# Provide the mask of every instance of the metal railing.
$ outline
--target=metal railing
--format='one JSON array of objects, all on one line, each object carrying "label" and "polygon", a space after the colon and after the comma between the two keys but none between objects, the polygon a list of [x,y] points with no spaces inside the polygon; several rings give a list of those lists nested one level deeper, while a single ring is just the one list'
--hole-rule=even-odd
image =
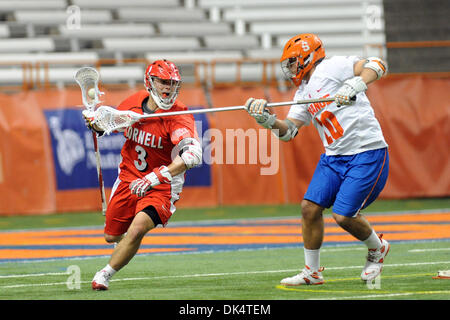
[{"label": "metal railing", "polygon": [[[193,69],[189,82],[184,79],[183,85],[199,87],[204,86],[209,87],[245,85],[280,86],[291,87],[291,83],[279,74],[279,59],[258,59],[254,58],[234,59],[220,59],[201,60],[189,59],[178,59],[173,61],[179,66]],[[141,59],[97,59],[90,61],[69,59],[64,61],[51,59],[31,62],[16,61],[0,62],[0,66],[18,67],[22,72],[21,83],[10,83],[0,84],[0,91],[15,90],[25,90],[47,88],[61,86],[71,86],[76,85],[70,73],[64,81],[51,81],[50,76],[51,68],[71,67],[91,65],[100,70],[106,66],[110,67],[136,65],[142,67],[142,76],[146,66],[152,61],[143,58]],[[435,47],[450,47],[450,40],[443,41],[426,41],[388,42],[384,47],[379,45],[380,52],[385,48],[412,48]],[[450,77],[450,70],[440,72],[432,72],[390,73],[387,77],[395,77],[409,75],[420,75],[445,78]],[[243,76],[243,70],[247,64],[259,65],[261,71],[258,78],[253,76],[253,80],[245,80]],[[218,79],[218,70],[220,65],[225,65],[228,70],[235,68],[235,74],[225,80]],[[130,86],[125,78],[117,83],[101,83],[105,86]]]},{"label": "metal railing", "polygon": [[[289,83],[281,77],[277,77],[277,68],[279,68],[279,61],[276,59],[249,59],[214,59],[206,61],[205,60],[179,59],[173,61],[181,68],[188,67],[194,71],[190,76],[191,81],[183,81],[189,86],[194,86],[198,87],[202,86],[213,87],[233,85],[253,85],[276,86],[281,82]],[[22,84],[10,84],[0,85],[0,90],[26,90],[56,87],[59,83],[50,79],[50,72],[51,68],[71,67],[72,68],[90,65],[101,71],[105,67],[128,66],[137,65],[142,67],[142,78],[146,66],[152,62],[146,59],[99,59],[88,63],[84,60],[78,60],[54,61],[50,60],[31,62],[22,62],[16,61],[4,62],[0,62],[0,66],[20,67],[22,74]],[[261,70],[260,75],[255,75],[251,81],[243,79],[242,69],[248,64],[259,65]],[[235,68],[234,76],[229,77],[225,80],[218,80],[218,70],[220,65],[225,65],[229,68]],[[67,74],[66,79],[58,81],[65,87],[75,85],[71,74]],[[102,83],[106,86],[110,85],[125,86],[128,79],[124,78],[116,84],[112,83]]]}]

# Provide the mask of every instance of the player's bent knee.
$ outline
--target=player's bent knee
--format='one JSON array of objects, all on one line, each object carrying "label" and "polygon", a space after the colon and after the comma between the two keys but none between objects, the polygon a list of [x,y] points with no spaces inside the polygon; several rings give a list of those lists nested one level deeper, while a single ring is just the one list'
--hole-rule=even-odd
[{"label": "player's bent knee", "polygon": [[128,238],[133,241],[140,241],[146,234],[149,230],[150,229],[143,225],[133,225],[133,226],[129,228],[127,234],[127,238]]},{"label": "player's bent knee", "polygon": [[136,215],[136,216],[132,223],[127,232],[127,238],[128,238],[133,241],[140,241],[147,233],[149,231],[155,227],[155,224],[152,219],[146,212],[142,211]]},{"label": "player's bent knee", "polygon": [[333,212],[332,214],[337,224],[343,227],[349,225],[347,224],[351,223],[354,218],[355,217],[348,217],[343,215],[337,214]]},{"label": "player's bent knee", "polygon": [[301,203],[301,206],[302,218],[308,220],[314,220],[322,217],[322,213],[324,209],[320,206],[312,202],[307,200],[303,200]]},{"label": "player's bent knee", "polygon": [[108,243],[116,243],[120,241],[122,239],[123,235],[114,235],[104,234],[105,241]]}]

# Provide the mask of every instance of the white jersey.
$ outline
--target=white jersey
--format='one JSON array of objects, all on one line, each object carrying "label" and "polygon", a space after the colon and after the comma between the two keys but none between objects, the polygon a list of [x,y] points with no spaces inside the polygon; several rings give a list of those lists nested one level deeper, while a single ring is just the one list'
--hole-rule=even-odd
[{"label": "white jersey", "polygon": [[[287,117],[303,121],[307,126],[312,120],[317,129],[326,151],[326,155],[350,155],[381,148],[387,147],[381,128],[366,94],[362,92],[357,95],[356,102],[352,105],[338,107],[334,102],[320,103],[305,105],[292,105]],[[308,82],[303,81],[296,92],[294,100],[298,100],[333,97],[346,80],[354,77],[353,66],[360,58],[353,56],[348,57],[342,56],[334,56],[321,62],[316,68]]]}]

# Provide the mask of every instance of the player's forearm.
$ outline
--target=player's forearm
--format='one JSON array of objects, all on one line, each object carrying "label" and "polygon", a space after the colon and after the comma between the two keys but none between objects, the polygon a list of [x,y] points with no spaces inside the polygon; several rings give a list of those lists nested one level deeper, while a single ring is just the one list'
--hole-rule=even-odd
[{"label": "player's forearm", "polygon": [[362,69],[360,76],[362,79],[366,84],[367,85],[377,80],[378,77],[376,72],[371,69],[365,68]]},{"label": "player's forearm", "polygon": [[167,166],[172,177],[180,174],[186,171],[187,169],[187,167],[185,163],[180,156],[177,155],[172,162],[172,163]]},{"label": "player's forearm", "polygon": [[277,118],[272,128],[272,130],[278,130],[279,136],[281,136],[285,135],[288,130],[288,126],[286,122],[282,120],[278,119]]}]

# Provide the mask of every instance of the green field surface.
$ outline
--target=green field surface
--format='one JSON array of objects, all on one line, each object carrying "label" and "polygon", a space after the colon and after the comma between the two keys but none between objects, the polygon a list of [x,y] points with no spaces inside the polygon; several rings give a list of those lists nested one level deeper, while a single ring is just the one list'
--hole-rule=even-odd
[{"label": "green field surface", "polygon": [[[37,299],[64,300],[69,299],[108,300],[112,299],[185,300],[257,300],[322,299],[450,299],[450,281],[433,279],[438,270],[450,266],[450,241],[437,242],[392,244],[380,280],[368,285],[360,280],[359,276],[365,261],[366,249],[360,245],[333,247],[325,247],[321,255],[321,264],[326,268],[323,272],[326,284],[318,286],[286,287],[278,285],[281,279],[299,272],[303,262],[302,250],[298,248],[239,251],[211,253],[141,256],[137,256],[122,270],[113,277],[108,291],[97,292],[91,290],[90,285],[92,278],[96,271],[107,263],[107,258],[81,259],[28,263],[7,263],[0,265],[0,299]],[[69,266],[76,266],[80,271],[81,280],[80,289],[74,288],[67,273]]]},{"label": "green field surface", "polygon": [[[278,284],[281,279],[299,272],[304,266],[302,244],[292,248],[270,248],[250,250],[235,250],[214,252],[138,255],[124,268],[113,277],[108,291],[98,292],[91,290],[91,281],[94,274],[108,262],[108,257],[81,258],[0,263],[0,300],[175,300],[179,301],[244,300],[258,301],[281,300],[450,300],[450,280],[433,279],[439,270],[450,270],[450,240],[434,241],[404,241],[392,243],[390,252],[386,259],[382,275],[377,281],[367,284],[359,279],[368,249],[362,244],[352,244],[324,246],[321,252],[321,263],[325,268],[323,274],[326,284],[318,286],[284,287]],[[206,220],[287,217],[298,217],[300,213],[298,205],[282,206],[258,206],[197,209],[180,209],[173,218],[172,223],[191,221],[195,223]],[[24,229],[55,228],[85,226],[102,226],[104,218],[98,213],[69,213],[53,215],[0,217],[0,227],[2,231]],[[449,210],[450,199],[418,199],[405,201],[395,200],[376,201],[366,212],[372,214],[383,214],[427,210]],[[72,282],[74,271],[79,272],[81,282],[79,288]]]}]

